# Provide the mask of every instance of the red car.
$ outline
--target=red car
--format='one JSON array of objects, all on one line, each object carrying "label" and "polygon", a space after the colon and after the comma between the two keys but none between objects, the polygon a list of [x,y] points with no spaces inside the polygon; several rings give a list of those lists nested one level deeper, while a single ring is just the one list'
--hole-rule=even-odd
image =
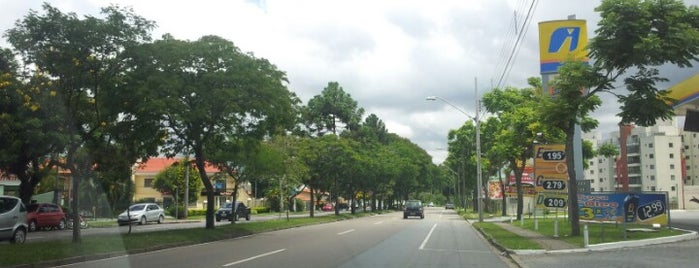
[{"label": "red car", "polygon": [[321,208],[322,211],[332,211],[334,208],[332,204],[331,203],[328,203],[324,204]]},{"label": "red car", "polygon": [[57,205],[48,203],[35,203],[27,206],[27,223],[30,232],[36,231],[40,228],[52,228],[54,227],[60,230],[66,229],[66,216],[61,207]]}]

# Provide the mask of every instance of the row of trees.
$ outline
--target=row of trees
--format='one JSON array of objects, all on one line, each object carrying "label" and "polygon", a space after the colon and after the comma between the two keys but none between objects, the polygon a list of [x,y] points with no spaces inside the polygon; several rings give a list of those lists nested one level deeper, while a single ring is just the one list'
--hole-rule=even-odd
[{"label": "row of trees", "polygon": [[[56,166],[70,171],[73,191],[70,198],[73,211],[80,207],[80,198],[88,194],[80,187],[87,182],[98,185],[117,210],[128,203],[117,202],[131,199],[134,188],[129,176],[135,162],[157,155],[190,155],[207,197],[206,228],[214,228],[214,189],[204,165],[213,165],[236,181],[234,194],[240,184],[251,179],[281,181],[291,188],[303,184],[311,188],[315,196],[329,191],[336,200],[341,196],[350,200],[360,195],[368,199],[395,200],[406,199],[424,186],[435,168],[426,152],[408,140],[387,132],[383,123],[376,115],[370,115],[362,121],[364,112],[337,82],[332,82],[305,106],[288,87],[285,73],[265,59],[241,51],[232,42],[216,36],[205,36],[195,41],[179,40],[170,35],[152,41],[150,35],[156,24],[118,6],[103,8],[101,17],[86,16],[82,19],[73,13],[64,13],[48,4],[44,4],[42,13],[32,11],[5,34],[13,49],[2,49],[0,56],[0,157],[0,169],[17,176],[21,182],[20,197],[27,203],[40,181]],[[80,242],[80,228],[73,229],[73,241]]]}]

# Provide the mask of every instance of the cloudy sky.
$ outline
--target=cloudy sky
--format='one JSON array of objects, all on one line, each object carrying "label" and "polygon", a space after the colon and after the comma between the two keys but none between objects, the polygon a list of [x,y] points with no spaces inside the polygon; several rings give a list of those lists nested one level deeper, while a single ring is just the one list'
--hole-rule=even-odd
[{"label": "cloudy sky", "polygon": [[[527,77],[539,77],[538,22],[566,19],[570,14],[587,21],[589,37],[593,37],[599,17],[594,9],[601,1],[519,0],[497,0],[383,1],[369,0],[341,1],[319,0],[209,0],[187,1],[157,0],[58,0],[47,1],[64,12],[73,12],[79,15],[99,15],[99,8],[113,4],[131,7],[138,14],[157,23],[158,27],[154,32],[155,39],[168,32],[178,39],[194,40],[204,35],[217,35],[232,41],[243,50],[269,60],[288,74],[290,88],[306,103],[311,97],[320,94],[329,81],[337,81],[366,111],[366,115],[373,113],[385,122],[389,131],[410,139],[431,154],[435,163],[441,163],[446,156],[447,132],[463,124],[467,117],[445,103],[425,101],[426,96],[438,96],[475,116],[475,87],[480,95],[497,86],[525,87]],[[3,11],[0,17],[0,29],[3,33],[31,10],[41,11],[41,1],[0,0]],[[616,129],[616,101],[606,97],[604,106],[594,114],[602,123],[598,130],[604,134]],[[670,81],[663,89],[697,72],[697,68],[686,70],[672,68],[663,73]],[[510,54],[519,38],[519,46],[515,55]],[[690,0],[686,4],[697,5],[699,0]],[[0,38],[0,46],[7,47],[4,38]]]}]

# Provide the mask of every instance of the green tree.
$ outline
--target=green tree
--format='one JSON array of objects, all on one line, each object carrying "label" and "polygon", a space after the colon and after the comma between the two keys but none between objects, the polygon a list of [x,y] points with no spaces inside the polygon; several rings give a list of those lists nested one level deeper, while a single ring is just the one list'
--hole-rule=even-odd
[{"label": "green tree", "polygon": [[[596,36],[589,41],[589,54],[592,65],[574,61],[566,62],[559,70],[559,76],[552,84],[558,91],[557,96],[546,109],[545,120],[566,133],[566,153],[568,166],[573,166],[575,160],[572,153],[573,138],[576,124],[584,131],[595,127],[597,122],[583,119],[601,104],[599,94],[606,93],[619,97],[621,124],[634,123],[643,126],[654,125],[657,119],[669,119],[673,113],[670,105],[672,101],[666,96],[667,92],[658,89],[656,83],[666,81],[655,67],[665,64],[671,64],[681,67],[690,67],[699,53],[699,10],[695,7],[686,7],[682,1],[670,0],[605,0],[594,10],[600,13],[601,18],[595,31]],[[571,183],[569,189],[569,210],[572,224],[571,236],[580,236],[580,230],[576,183]],[[625,90],[617,90],[613,83],[624,75]],[[571,179],[576,178],[575,170],[569,167],[568,174]]]},{"label": "green tree", "polygon": [[[514,174],[516,182],[517,194],[517,219],[521,218],[523,211],[523,194],[522,175],[528,159],[533,156],[533,145],[538,133],[542,133],[546,136],[554,135],[553,131],[547,130],[546,125],[541,121],[540,107],[545,101],[535,88],[518,89],[514,88],[495,89],[484,95],[483,102],[487,111],[498,115],[500,122],[500,128],[492,135],[497,142],[493,145],[491,153],[495,154],[507,160],[509,168]],[[551,141],[552,137],[547,139]]]},{"label": "green tree", "polygon": [[[176,196],[177,200],[184,200],[185,195],[186,181],[187,181],[186,176],[189,176],[188,183],[189,190],[188,201],[197,201],[203,187],[200,175],[194,166],[191,165],[191,159],[181,159],[157,174],[153,183],[153,188],[162,193],[169,193]],[[189,167],[189,171],[185,170]]]},{"label": "green tree", "polygon": [[[4,137],[0,141],[0,169],[17,176],[20,181],[19,197],[28,204],[36,188],[44,177],[50,173],[57,162],[58,150],[63,144],[61,128],[63,110],[56,95],[55,84],[44,75],[38,74],[27,77],[22,76],[18,65],[11,51],[3,48],[0,52],[0,136]],[[55,190],[52,186],[44,190]]]},{"label": "green tree", "polygon": [[207,194],[206,229],[214,229],[214,188],[204,169],[206,163],[216,166],[228,173],[236,169],[238,160],[225,151],[237,154],[237,149],[248,153],[247,146],[257,146],[255,139],[261,140],[268,133],[275,133],[295,123],[293,109],[295,97],[286,87],[286,75],[268,61],[243,52],[231,42],[216,36],[205,36],[195,41],[180,41],[166,34],[163,39],[143,46],[133,52],[134,56],[131,63],[138,73],[133,82],[144,88],[150,89],[151,95],[145,97],[151,99],[153,108],[161,112],[170,134],[165,138],[164,152],[170,156],[180,153],[193,154],[195,162]]},{"label": "green tree", "polygon": [[356,101],[349,94],[345,92],[338,82],[329,82],[320,95],[315,96],[309,100],[305,113],[306,126],[311,135],[314,133],[321,136],[328,132],[338,135],[337,126],[338,122],[343,123],[346,130],[356,130],[364,112],[364,108],[359,108]]},{"label": "green tree", "polygon": [[[127,101],[139,93],[125,90],[124,78],[129,72],[124,67],[123,52],[136,45],[149,40],[154,23],[136,15],[130,10],[113,6],[101,9],[104,19],[88,15],[81,19],[74,13],[65,14],[48,4],[43,4],[44,15],[32,11],[7,32],[8,41],[18,52],[28,73],[40,74],[50,78],[54,84],[59,103],[65,111],[60,126],[52,131],[62,134],[61,139],[67,146],[55,149],[66,159],[60,163],[72,173],[72,207],[75,212],[79,208],[81,181],[89,177],[100,177],[95,169],[111,150],[121,152],[108,158],[127,157],[132,164],[136,159],[155,153],[160,135],[158,135],[159,123],[155,118],[148,117],[145,108]],[[73,231],[73,242],[80,242],[80,229],[76,227]],[[76,213],[73,220],[78,221]]]}]

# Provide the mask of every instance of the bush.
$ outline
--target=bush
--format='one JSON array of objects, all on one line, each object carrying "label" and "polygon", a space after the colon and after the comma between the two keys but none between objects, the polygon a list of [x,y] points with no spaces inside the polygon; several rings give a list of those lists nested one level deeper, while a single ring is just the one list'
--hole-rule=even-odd
[{"label": "bush", "polygon": [[254,214],[261,213],[268,213],[272,210],[268,207],[256,207],[252,209],[252,210]]},{"label": "bush", "polygon": [[306,204],[303,200],[296,198],[294,200],[296,210],[294,211],[302,211],[306,210]]},{"label": "bush", "polygon": [[190,209],[188,212],[188,216],[205,216],[206,214],[206,209]]},{"label": "bush", "polygon": [[182,219],[184,216],[184,206],[178,205],[180,206],[171,206],[166,209],[166,213],[170,216],[175,217],[177,216],[178,219]]}]

